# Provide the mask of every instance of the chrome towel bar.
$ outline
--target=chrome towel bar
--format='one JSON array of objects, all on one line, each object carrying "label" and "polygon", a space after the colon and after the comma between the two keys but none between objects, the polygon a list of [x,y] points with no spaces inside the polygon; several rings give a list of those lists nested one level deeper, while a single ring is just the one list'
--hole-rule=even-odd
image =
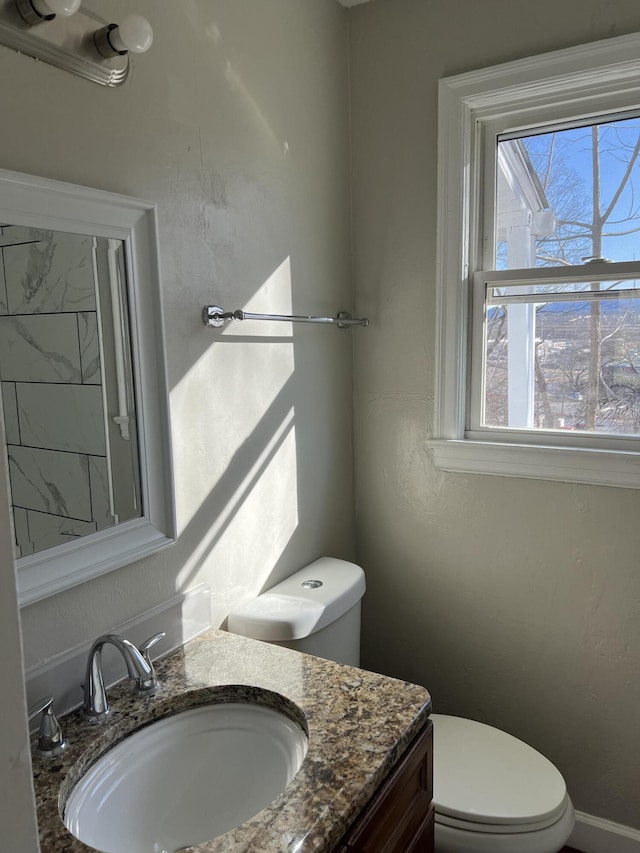
[{"label": "chrome towel bar", "polygon": [[239,309],[231,312],[226,312],[218,306],[211,305],[203,307],[202,318],[205,326],[217,328],[223,326],[227,320],[254,320],[277,321],[334,325],[338,328],[345,329],[354,326],[368,326],[370,321],[366,318],[354,318],[347,312],[339,312],[337,317],[325,317],[273,314],[251,313]]}]

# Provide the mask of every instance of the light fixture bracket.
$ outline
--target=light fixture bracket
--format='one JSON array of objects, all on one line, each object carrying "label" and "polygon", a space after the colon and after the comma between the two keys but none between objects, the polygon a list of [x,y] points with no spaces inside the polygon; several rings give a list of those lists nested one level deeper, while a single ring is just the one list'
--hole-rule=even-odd
[{"label": "light fixture bracket", "polygon": [[102,85],[110,87],[121,86],[126,80],[130,70],[130,58],[128,53],[107,58],[100,56],[94,41],[95,33],[109,24],[103,19],[83,8],[67,18],[57,15],[50,18],[42,18],[39,14],[34,25],[29,25],[18,9],[18,3],[30,6],[29,0],[0,0],[0,44]]},{"label": "light fixture bracket", "polygon": [[30,0],[16,0],[16,5],[21,16],[28,24],[33,25],[39,24],[46,20],[52,20],[55,16],[53,13],[48,15],[41,15],[35,8]]},{"label": "light fixture bracket", "polygon": [[109,24],[95,32],[94,41],[99,54],[105,58],[112,58],[115,56],[123,56],[127,54],[127,51],[119,51],[115,48],[113,46],[109,37],[112,30],[117,28],[117,24]]}]

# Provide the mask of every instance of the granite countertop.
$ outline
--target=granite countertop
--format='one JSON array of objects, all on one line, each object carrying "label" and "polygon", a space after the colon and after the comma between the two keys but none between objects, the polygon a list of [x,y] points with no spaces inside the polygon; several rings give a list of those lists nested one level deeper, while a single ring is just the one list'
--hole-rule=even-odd
[{"label": "granite countertop", "polygon": [[332,851],[427,719],[431,701],[426,689],[412,684],[213,629],[155,663],[160,685],[156,693],[148,697],[132,694],[128,680],[108,690],[112,713],[106,726],[87,724],[76,711],[61,720],[69,746],[62,755],[52,760],[33,759],[35,791],[42,853],[79,853],[93,850],[73,837],[62,824],[59,804],[64,802],[75,782],[105,749],[154,720],[225,695],[239,702],[238,689],[229,685],[245,685],[239,690],[249,701],[259,695],[261,701],[277,705],[278,698],[260,692],[273,690],[302,710],[309,737],[308,751],[301,768],[283,794],[246,823],[216,838],[188,849],[192,851],[230,851],[234,853]]}]

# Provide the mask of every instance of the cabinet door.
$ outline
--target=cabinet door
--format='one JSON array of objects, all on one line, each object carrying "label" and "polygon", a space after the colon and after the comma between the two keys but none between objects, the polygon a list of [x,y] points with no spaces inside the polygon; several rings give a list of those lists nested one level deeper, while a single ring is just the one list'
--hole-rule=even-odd
[{"label": "cabinet door", "polygon": [[351,853],[433,853],[432,774],[432,725],[429,721],[410,746],[398,764],[378,790],[352,828],[337,849],[343,849]]},{"label": "cabinet door", "polygon": [[422,824],[418,829],[406,853],[434,853],[434,812],[433,805],[431,805]]}]

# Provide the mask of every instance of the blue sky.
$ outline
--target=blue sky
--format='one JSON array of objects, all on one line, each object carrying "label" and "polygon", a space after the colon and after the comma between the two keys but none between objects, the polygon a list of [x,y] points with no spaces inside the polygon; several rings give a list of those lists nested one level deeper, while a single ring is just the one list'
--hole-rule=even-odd
[{"label": "blue sky", "polygon": [[[523,137],[522,141],[545,187],[547,197],[560,220],[571,203],[575,210],[567,216],[591,222],[593,206],[593,191],[592,132],[589,126]],[[640,131],[640,117],[599,124],[601,213],[605,211],[624,176]],[[640,227],[640,161],[639,157],[605,227],[605,232],[621,232]],[[603,255],[611,260],[620,261],[640,259],[640,231],[623,236],[603,237]],[[570,244],[573,250],[571,262],[579,264],[589,242],[571,241],[565,245],[568,253]],[[563,232],[584,233],[584,229],[568,225]],[[545,182],[550,150],[553,150],[549,178]]]}]

